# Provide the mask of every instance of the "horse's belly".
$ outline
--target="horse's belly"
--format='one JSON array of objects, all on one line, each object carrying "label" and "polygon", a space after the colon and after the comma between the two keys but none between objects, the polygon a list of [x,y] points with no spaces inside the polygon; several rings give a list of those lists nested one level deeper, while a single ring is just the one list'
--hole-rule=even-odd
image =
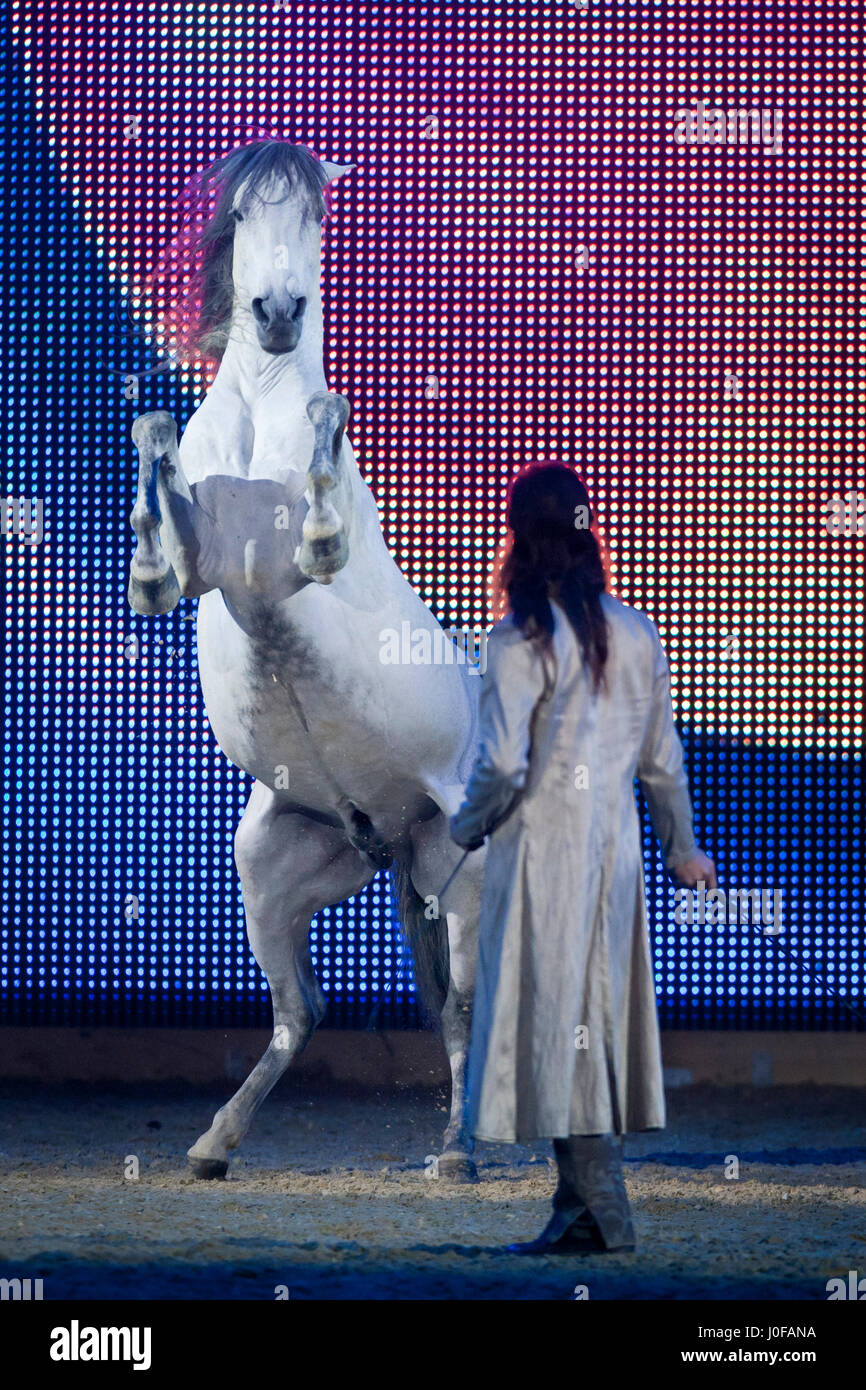
[{"label": "horse's belly", "polygon": [[422,668],[375,670],[376,657],[365,651],[363,642],[337,660],[332,653],[314,679],[297,674],[288,679],[286,654],[276,649],[269,656],[235,623],[218,591],[202,596],[199,607],[199,668],[208,717],[220,747],[230,760],[289,801],[330,814],[346,796],[375,820],[391,813],[399,820],[404,812],[414,818],[430,795],[442,803],[438,789],[458,783],[457,765],[468,738],[470,714],[458,669]]},{"label": "horse's belly", "polygon": [[228,760],[271,788],[290,792],[293,798],[322,811],[328,808],[308,762],[303,724],[284,691],[274,682],[274,691],[270,693],[262,683],[250,684],[248,655],[243,652],[244,643],[229,640],[216,645],[204,640],[199,632],[199,670],[208,719],[218,744]]}]

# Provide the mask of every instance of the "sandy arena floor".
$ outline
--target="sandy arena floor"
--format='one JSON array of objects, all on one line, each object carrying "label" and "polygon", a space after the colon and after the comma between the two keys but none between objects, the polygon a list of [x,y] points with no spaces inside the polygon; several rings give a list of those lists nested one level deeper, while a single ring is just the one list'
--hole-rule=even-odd
[{"label": "sandy arena floor", "polygon": [[[274,1298],[276,1285],[286,1285],[291,1299],[571,1299],[579,1283],[596,1299],[719,1298],[826,1299],[826,1280],[854,1268],[866,1275],[866,1093],[842,1088],[686,1089],[670,1091],[668,1130],[628,1138],[626,1174],[639,1242],[637,1254],[520,1260],[504,1252],[506,1242],[534,1237],[546,1221],[554,1182],[546,1151],[479,1145],[479,1184],[455,1187],[424,1176],[425,1157],[436,1153],[444,1122],[444,1095],[430,1091],[364,1092],[309,1087],[287,1077],[262,1110],[226,1182],[201,1183],[187,1174],[184,1154],[228,1093],[183,1087],[43,1088],[9,1082],[0,1088],[0,1276],[43,1277],[45,1298]],[[140,1160],[139,1181],[123,1178],[128,1154]],[[724,1178],[727,1155],[739,1158],[739,1179]]]}]

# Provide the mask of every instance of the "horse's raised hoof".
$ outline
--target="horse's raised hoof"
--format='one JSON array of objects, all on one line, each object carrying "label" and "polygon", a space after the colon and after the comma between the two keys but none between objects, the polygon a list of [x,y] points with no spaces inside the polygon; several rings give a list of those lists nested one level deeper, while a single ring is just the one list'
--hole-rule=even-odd
[{"label": "horse's raised hoof", "polygon": [[439,1177],[448,1183],[455,1184],[475,1183],[479,1181],[476,1163],[463,1153],[446,1153],[438,1157],[437,1169]]},{"label": "horse's raised hoof", "polygon": [[308,417],[314,426],[326,421],[330,418],[334,421],[334,428],[342,430],[348,421],[350,410],[350,404],[348,398],[337,393],[325,391],[315,393],[309,400],[306,408]]},{"label": "horse's raised hoof", "polygon": [[195,1177],[202,1180],[210,1180],[225,1179],[228,1171],[228,1160],[197,1158],[189,1156],[188,1161]]},{"label": "horse's raised hoof", "polygon": [[142,578],[134,572],[136,561],[134,556],[133,567],[128,584],[127,601],[134,612],[144,616],[154,616],[166,614],[174,610],[181,597],[178,582],[174,571],[169,565],[162,575],[146,575]]}]

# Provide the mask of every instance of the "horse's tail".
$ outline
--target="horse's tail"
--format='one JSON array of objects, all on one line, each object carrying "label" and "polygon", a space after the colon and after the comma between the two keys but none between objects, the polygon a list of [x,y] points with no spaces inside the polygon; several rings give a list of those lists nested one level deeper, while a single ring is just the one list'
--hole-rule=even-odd
[{"label": "horse's tail", "polygon": [[425,900],[417,891],[411,879],[409,856],[396,859],[392,867],[392,875],[401,923],[412,954],[415,978],[422,1005],[430,1020],[437,1023],[447,996],[450,974],[450,959],[446,918],[438,916],[426,917],[425,912]]}]

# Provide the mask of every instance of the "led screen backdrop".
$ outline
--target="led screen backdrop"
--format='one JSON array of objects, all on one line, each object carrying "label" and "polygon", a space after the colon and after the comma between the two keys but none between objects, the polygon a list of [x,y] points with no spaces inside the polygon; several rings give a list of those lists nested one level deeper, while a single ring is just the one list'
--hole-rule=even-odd
[{"label": "led screen backdrop", "polygon": [[[136,465],[129,429],[137,413],[165,407],[184,425],[207,383],[201,365],[169,357],[141,286],[157,252],[179,226],[171,204],[192,173],[246,139],[279,134],[356,168],[335,187],[325,241],[326,361],[330,385],[352,401],[351,434],[397,561],[446,625],[488,625],[486,578],[501,540],[505,487],[521,462],[554,456],[577,463],[596,501],[616,592],[657,621],[670,657],[701,842],[717,857],[722,885],[783,891],[784,934],[770,939],[752,925],[680,924],[647,827],[652,942],[663,1023],[684,1026],[862,1026],[809,972],[863,1009],[862,640],[866,492],[862,435],[862,11],[855,5],[620,4],[70,3],[12,5],[4,104],[3,277],[4,718],[2,901],[2,991],[7,1021],[265,1023],[271,1017],[263,979],[246,946],[231,840],[249,785],[214,744],[196,677],[193,602],[158,620],[135,617],[125,603]],[[363,895],[316,920],[312,949],[336,1024],[415,1023],[419,1015],[385,876]]]}]

